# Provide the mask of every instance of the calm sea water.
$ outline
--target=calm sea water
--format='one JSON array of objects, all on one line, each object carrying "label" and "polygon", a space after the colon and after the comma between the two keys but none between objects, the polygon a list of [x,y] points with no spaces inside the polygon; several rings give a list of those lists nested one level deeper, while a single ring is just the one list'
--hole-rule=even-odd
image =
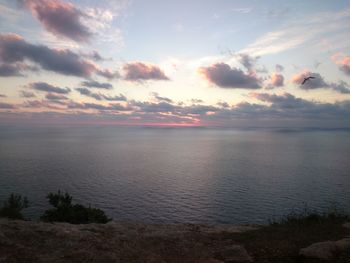
[{"label": "calm sea water", "polygon": [[294,210],[304,209],[305,203],[311,208],[325,210],[335,205],[350,212],[350,131],[284,130],[239,130],[192,128],[59,127],[51,128],[18,128],[0,127],[0,201],[12,192],[18,193],[28,196],[32,206],[26,211],[26,215],[34,219],[38,218],[48,206],[45,196],[49,191],[66,190],[73,196],[75,201],[103,209],[110,216],[116,219],[126,219],[157,223],[185,222],[190,223],[264,223],[272,217],[277,217]]}]

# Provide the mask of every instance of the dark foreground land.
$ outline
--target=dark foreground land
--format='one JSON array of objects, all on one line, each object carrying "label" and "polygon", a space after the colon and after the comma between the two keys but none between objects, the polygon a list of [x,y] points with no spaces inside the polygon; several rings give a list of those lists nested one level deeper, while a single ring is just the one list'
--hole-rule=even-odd
[{"label": "dark foreground land", "polygon": [[64,223],[50,223],[23,221],[12,221],[5,219],[0,219],[0,262],[23,262],[27,263],[52,262],[58,263],[73,262],[132,262],[168,263],[183,262],[213,263],[226,262],[320,262],[350,262],[350,224],[345,222],[344,218],[328,218],[306,218],[293,221],[289,220],[267,226],[247,226],[219,225],[213,226],[182,224],[172,225],[154,225],[148,224],[112,221],[106,224],[87,224],[75,225]]}]

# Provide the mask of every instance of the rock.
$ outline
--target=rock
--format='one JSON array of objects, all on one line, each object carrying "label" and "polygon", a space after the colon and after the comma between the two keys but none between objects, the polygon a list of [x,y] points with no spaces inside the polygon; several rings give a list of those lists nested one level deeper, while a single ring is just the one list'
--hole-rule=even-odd
[{"label": "rock", "polygon": [[337,249],[335,242],[329,241],[325,241],[327,242],[321,242],[315,243],[307,247],[300,250],[299,255],[309,258],[315,258],[323,260],[330,260],[333,256]]},{"label": "rock", "polygon": [[225,262],[238,263],[244,263],[253,262],[253,260],[244,247],[239,245],[231,245],[231,246],[224,250],[219,253],[219,258]]},{"label": "rock", "polygon": [[348,223],[344,223],[342,226],[348,229],[350,229],[350,222],[346,222]]},{"label": "rock", "polygon": [[336,241],[328,241],[315,243],[306,248],[301,249],[298,255],[309,258],[314,258],[328,261],[332,260],[335,255],[349,248],[350,248],[350,238],[346,238]]}]

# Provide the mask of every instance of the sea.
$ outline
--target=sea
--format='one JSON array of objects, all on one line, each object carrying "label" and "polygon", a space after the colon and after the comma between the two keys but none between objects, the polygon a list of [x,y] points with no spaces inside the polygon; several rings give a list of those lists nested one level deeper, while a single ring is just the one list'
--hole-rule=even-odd
[{"label": "sea", "polygon": [[322,130],[316,129],[252,128],[246,129],[187,127],[144,127],[98,126],[87,125],[83,126],[30,127],[0,126],[0,202],[4,201],[10,193],[20,194],[29,198],[30,206],[24,212],[25,216],[36,221],[50,206],[46,197],[49,192],[65,191],[74,197],[72,201],[104,210],[108,216],[116,220],[128,220],[150,223],[263,224],[282,217],[290,213],[315,210],[323,212],[335,209],[350,213],[350,130],[338,129]]}]

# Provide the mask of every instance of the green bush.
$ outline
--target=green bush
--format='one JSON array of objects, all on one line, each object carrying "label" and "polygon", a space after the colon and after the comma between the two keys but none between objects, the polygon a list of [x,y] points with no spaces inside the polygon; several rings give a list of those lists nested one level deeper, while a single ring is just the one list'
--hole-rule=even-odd
[{"label": "green bush", "polygon": [[4,217],[12,219],[18,219],[23,220],[24,218],[21,212],[22,212],[23,209],[28,208],[29,204],[28,199],[19,195],[12,193],[7,200],[3,202],[3,206],[0,209],[0,217]]},{"label": "green bush", "polygon": [[111,220],[105,214],[102,210],[94,208],[88,207],[78,204],[72,204],[72,197],[67,193],[64,194],[59,191],[56,193],[49,193],[47,197],[49,199],[49,203],[55,208],[46,210],[43,216],[41,216],[41,220],[48,222],[66,222],[74,224],[100,223],[106,223]]}]

